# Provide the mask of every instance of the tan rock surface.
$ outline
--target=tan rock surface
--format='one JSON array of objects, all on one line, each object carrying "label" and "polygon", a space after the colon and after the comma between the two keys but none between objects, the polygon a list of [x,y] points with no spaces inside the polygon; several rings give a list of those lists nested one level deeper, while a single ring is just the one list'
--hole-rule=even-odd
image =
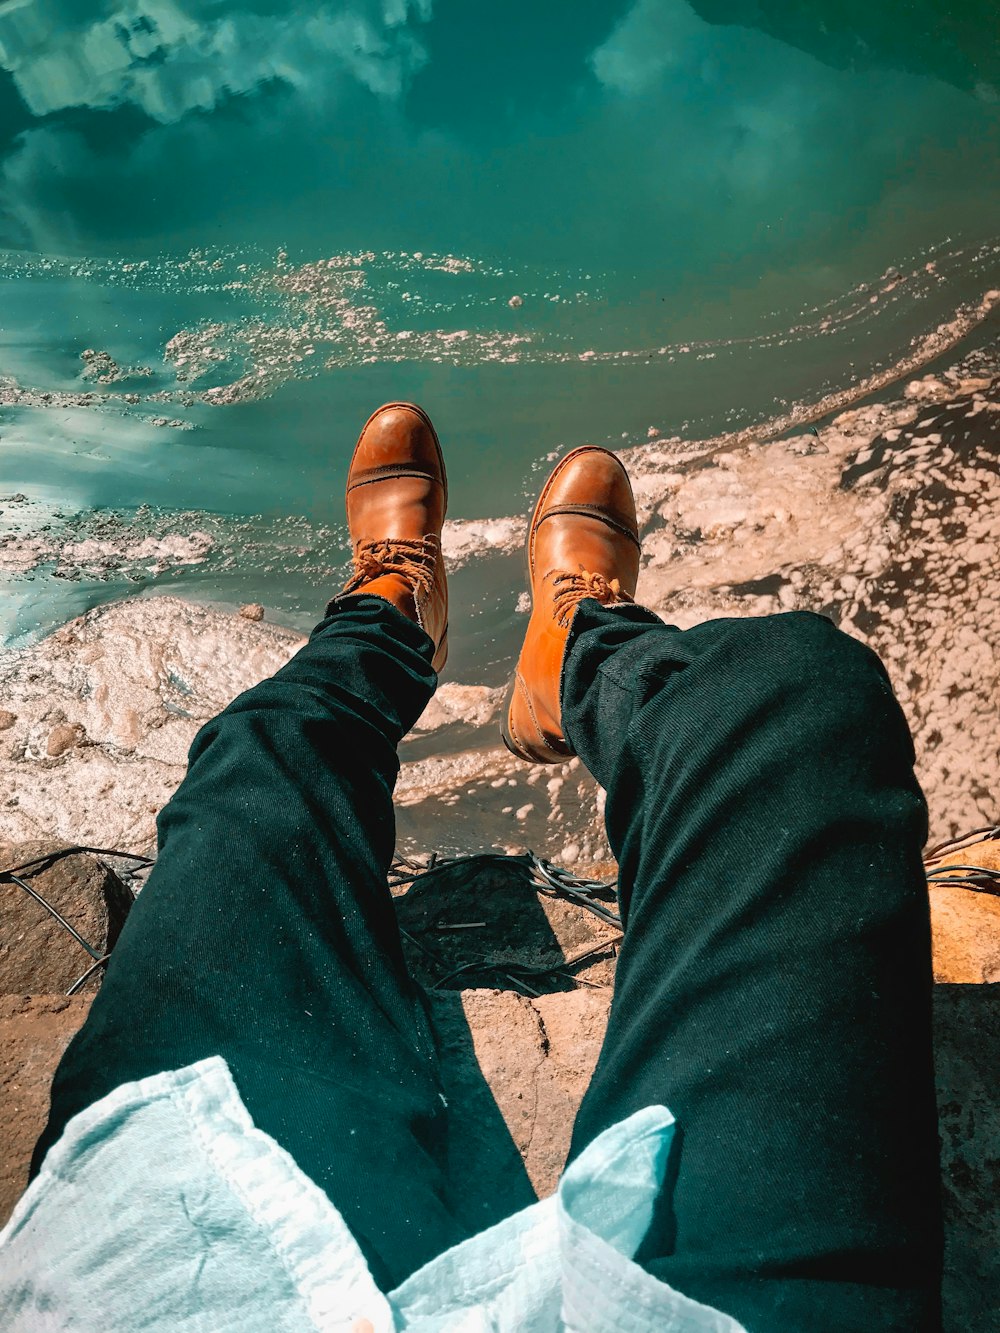
[{"label": "tan rock surface", "polygon": [[84,1020],[93,996],[38,995],[0,995],[0,1168],[0,1225],[4,1224],[26,1185],[31,1154],[47,1118],[52,1073],[68,1042]]},{"label": "tan rock surface", "polygon": [[[975,891],[938,882],[930,888],[935,978],[939,983],[1000,983],[1000,895]],[[1000,872],[1000,839],[989,839],[942,856],[933,866],[937,873],[958,866],[980,866]],[[950,873],[957,879],[964,873],[957,869]]]},{"label": "tan rock surface", "polygon": [[[542,1198],[553,1191],[565,1162],[576,1112],[595,1065],[607,1018],[609,993],[601,990],[583,989],[533,998],[502,990],[471,990],[461,993],[461,1003],[477,1065],[490,1090],[536,1195]],[[447,1031],[447,1000],[436,1005],[437,1025]],[[465,1141],[469,1130],[464,1114],[456,1120],[456,1130]],[[454,1063],[468,1053],[457,1051],[453,1040],[447,1056]],[[476,1155],[466,1152],[465,1160],[476,1161]]]},{"label": "tan rock surface", "polygon": [[[66,991],[89,969],[94,959],[49,911],[16,882],[0,880],[0,919],[4,925],[0,937],[0,995]],[[40,869],[30,865],[17,876],[51,905],[101,957],[112,949],[132,904],[132,894],[111,870],[90,855],[76,854],[58,859]],[[60,849],[65,844],[52,840],[15,845],[0,842],[0,871],[10,870]],[[100,982],[97,972],[84,985],[93,991]]]}]

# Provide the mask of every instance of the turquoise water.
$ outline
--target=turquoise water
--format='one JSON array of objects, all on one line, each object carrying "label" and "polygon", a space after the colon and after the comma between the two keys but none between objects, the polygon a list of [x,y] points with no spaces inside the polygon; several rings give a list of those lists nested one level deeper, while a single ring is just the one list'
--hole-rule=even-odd
[{"label": "turquoise water", "polygon": [[[27,498],[0,506],[10,541],[37,540],[39,559],[10,561],[0,596],[3,636],[17,640],[110,597],[152,588],[233,602],[262,600],[276,618],[306,626],[342,562],[342,485],[358,426],[381,400],[414,397],[434,414],[447,452],[455,517],[521,513],[551,452],[588,440],[615,445],[674,435],[707,437],[809,406],[905,359],[924,337],[998,281],[1000,34],[992,5],[697,0],[479,5],[446,0],[356,0],[348,4],[230,4],[222,0],[13,0],[0,9],[0,494]],[[211,546],[129,567],[60,569],[45,546],[66,524],[74,541],[207,533]],[[459,594],[486,619],[485,654],[513,622],[512,600],[491,573],[463,574]]]}]

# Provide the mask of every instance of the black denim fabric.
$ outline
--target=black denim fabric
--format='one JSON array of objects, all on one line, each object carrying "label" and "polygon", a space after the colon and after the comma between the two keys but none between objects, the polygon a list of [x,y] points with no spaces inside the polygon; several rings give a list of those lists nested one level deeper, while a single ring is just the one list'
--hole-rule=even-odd
[{"label": "black denim fabric", "polygon": [[[606,1126],[648,1103],[670,1105],[682,1127],[662,1208],[640,1257],[653,1274],[741,1319],[753,1333],[924,1331],[937,1327],[941,1245],[930,1023],[929,907],[919,858],[927,822],[906,727],[878,658],[819,617],[800,614],[672,629],[639,607],[607,609],[589,600],[577,611],[563,673],[566,733],[607,793],[607,826],[620,867],[625,928],[607,1041],[574,1130],[574,1153]],[[430,639],[384,601],[361,595],[340,601],[293,660],[202,729],[192,746],[188,775],[159,819],[160,858],[127,923],[89,1017],[56,1071],[50,1121],[35,1151],[35,1169],[71,1116],[122,1082],[221,1053],[256,1124],[274,1136],[339,1207],[386,1290],[462,1236],[446,1171],[447,1117],[425,1003],[406,970],[386,878],[395,840],[391,800],[398,743],[435,688]]]},{"label": "black denim fabric", "polygon": [[681,1127],[669,1188],[641,1258],[650,1271],[686,1293],[735,1315],[754,1333],[920,1331],[938,1328],[942,1241],[931,1032],[932,982],[928,896],[919,853],[926,836],[926,805],[913,774],[914,747],[877,655],[818,616],[799,612],[760,619],[711,621],[682,633],[638,607],[603,611],[590,602],[575,618],[563,676],[564,725],[584,763],[607,791],[606,825],[619,865],[624,932],[610,1020],[600,1060],[576,1122],[572,1153],[613,1122],[652,1102],[669,1105]]},{"label": "black denim fabric", "polygon": [[158,819],[158,861],[126,922],[86,1023],[66,1051],[54,1079],[50,1120],[35,1152],[34,1167],[70,1117],[121,1083],[221,1053],[256,1125],[276,1138],[339,1208],[385,1290],[464,1235],[449,1209],[445,1162],[446,1122],[433,1040],[422,996],[407,974],[387,879],[394,846],[393,786],[398,772],[396,745],[422,711],[435,688],[431,642],[425,632],[378,597],[355,597],[339,604],[285,668],[241,696],[197,734],[190,753],[188,774]]}]

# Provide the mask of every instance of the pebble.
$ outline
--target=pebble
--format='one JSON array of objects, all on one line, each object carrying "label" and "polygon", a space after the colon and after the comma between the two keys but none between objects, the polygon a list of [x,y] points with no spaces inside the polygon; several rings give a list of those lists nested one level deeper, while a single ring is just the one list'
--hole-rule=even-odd
[{"label": "pebble", "polygon": [[61,723],[55,726],[49,734],[46,745],[46,754],[51,757],[57,757],[78,745],[86,737],[83,727],[78,724]]}]

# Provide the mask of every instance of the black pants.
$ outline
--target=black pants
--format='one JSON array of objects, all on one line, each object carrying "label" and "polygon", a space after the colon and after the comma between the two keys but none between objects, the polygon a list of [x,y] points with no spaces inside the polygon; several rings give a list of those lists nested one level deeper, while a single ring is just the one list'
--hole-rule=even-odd
[{"label": "black pants", "polygon": [[[636,606],[609,610],[587,600],[576,614],[562,682],[566,733],[607,794],[607,832],[620,865],[624,936],[605,1048],[576,1123],[573,1152],[619,1118],[652,1102],[669,1105],[682,1126],[669,1186],[640,1258],[653,1273],[765,1333],[933,1330],[938,1321],[940,1239],[936,1126],[931,1057],[929,910],[919,855],[927,824],[907,729],[880,663],[870,651],[812,614],[715,621],[681,633]],[[274,1136],[339,1207],[386,1289],[461,1237],[445,1171],[446,1114],[423,997],[407,974],[385,876],[393,853],[396,746],[435,688],[425,633],[378,598],[345,600],[286,667],[239,698],[195,738],[188,775],[159,819],[161,857],[125,928],[88,1021],[69,1047],[55,1078],[50,1122],[36,1150],[36,1165],[72,1115],[122,1082],[222,1053],[257,1125]]]}]

